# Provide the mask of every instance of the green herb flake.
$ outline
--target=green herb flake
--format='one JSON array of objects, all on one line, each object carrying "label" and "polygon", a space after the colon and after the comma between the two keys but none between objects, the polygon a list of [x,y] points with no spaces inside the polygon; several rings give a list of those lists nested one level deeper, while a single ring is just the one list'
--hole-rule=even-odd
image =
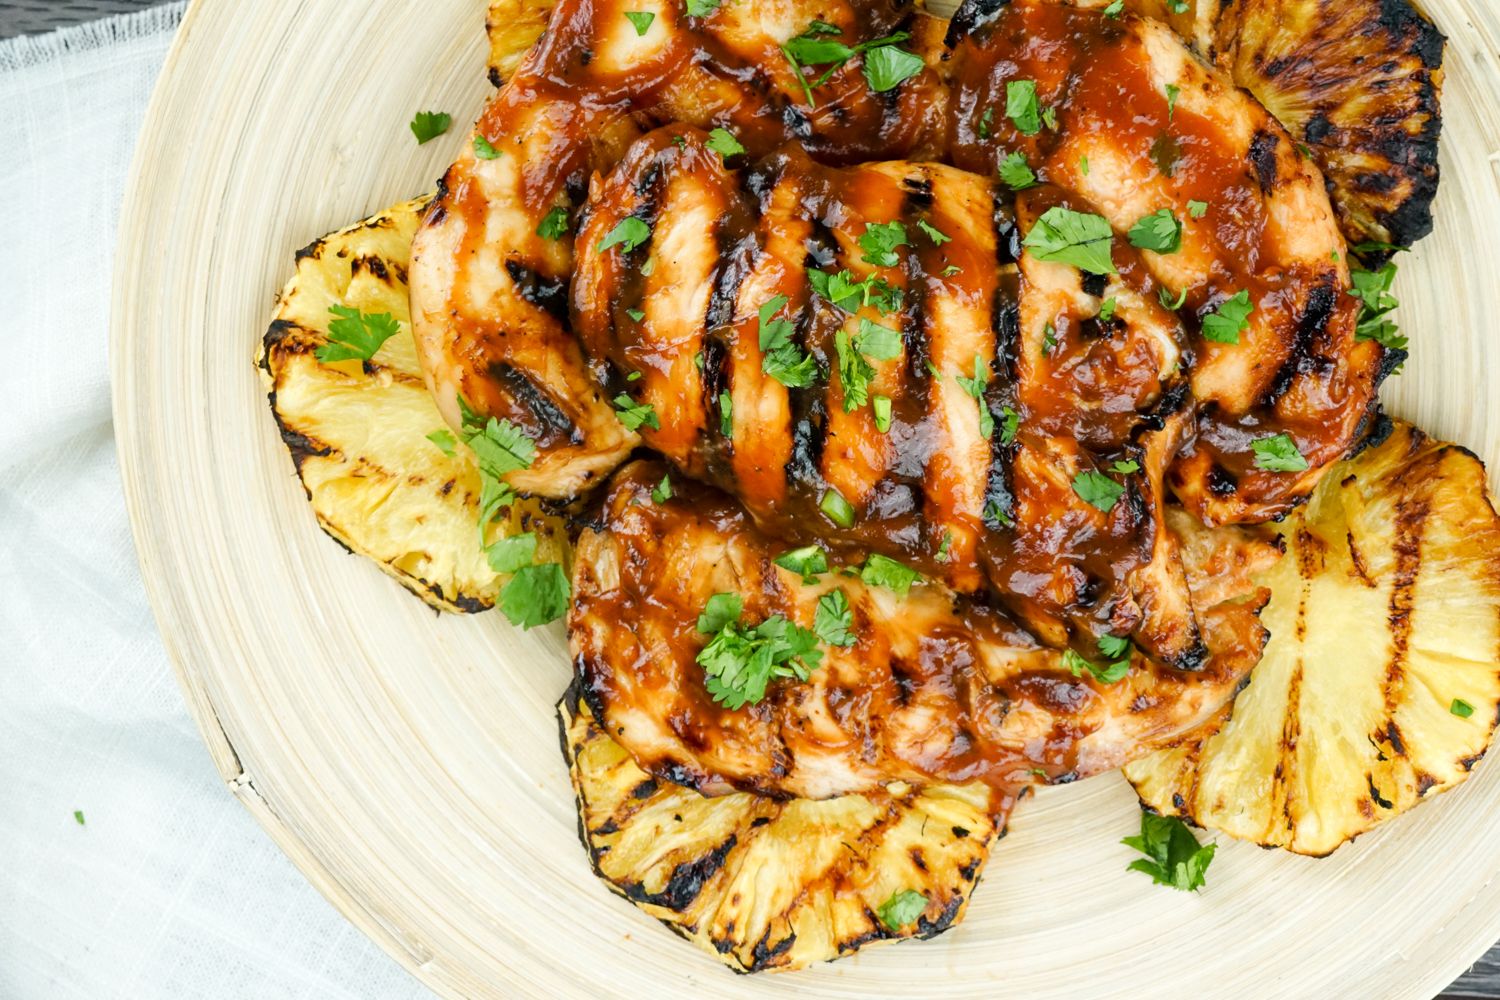
[{"label": "green herb flake", "polygon": [[853,618],[851,609],[846,596],[842,590],[836,589],[824,595],[818,601],[815,612],[813,631],[823,642],[835,647],[847,647],[855,644],[856,638],[852,631]]},{"label": "green herb flake", "polygon": [[637,403],[627,394],[621,393],[613,399],[619,421],[634,432],[644,425],[654,430],[660,430],[659,419],[653,405],[648,403]]},{"label": "green herb flake", "polygon": [[994,435],[994,419],[983,397],[989,380],[989,368],[982,356],[976,355],[973,365],[973,377],[956,376],[956,381],[963,390],[977,401],[979,416],[979,429],[982,437],[987,441]]},{"label": "green herb flake", "polygon": [[1072,481],[1072,487],[1075,493],[1088,504],[1103,512],[1109,513],[1124,492],[1124,487],[1097,470],[1087,470],[1076,475]]},{"label": "green herb flake", "polygon": [[1124,0],[1112,0],[1103,10],[1104,15],[1108,17],[1115,18],[1119,17],[1124,9]]},{"label": "green herb flake", "polygon": [[626,311],[627,315],[635,322],[639,322],[644,319],[645,315],[644,311],[634,308],[627,308]]},{"label": "green herb flake", "polygon": [[705,688],[714,700],[733,710],[762,701],[772,679],[793,677],[805,681],[821,662],[823,654],[817,647],[818,635],[793,623],[781,615],[775,615],[752,627],[741,624],[742,601],[736,594],[716,594],[709,600],[697,623],[699,631],[713,636],[695,658],[706,674]]},{"label": "green herb flake", "polygon": [[812,385],[818,373],[817,363],[814,357],[795,342],[795,327],[789,319],[775,316],[788,303],[788,297],[778,294],[767,301],[758,310],[758,341],[762,356],[762,370],[784,385],[791,387],[806,387]]},{"label": "green herb flake", "polygon": [[722,391],[718,398],[718,406],[720,417],[720,433],[724,438],[729,439],[733,437],[733,401],[729,391]]},{"label": "green herb flake", "polygon": [[856,519],[856,512],[850,503],[835,489],[830,487],[820,499],[819,508],[831,521],[840,526],[846,528],[852,527]]},{"label": "green herb flake", "polygon": [[502,590],[500,596],[500,608],[512,624],[528,629],[560,619],[566,612],[570,594],[570,585],[561,565],[555,562],[520,568]]},{"label": "green herb flake", "polygon": [[986,107],[979,117],[976,132],[979,139],[986,140],[990,138],[992,133],[993,125],[994,107]]},{"label": "green herb flake", "polygon": [[917,74],[926,66],[923,59],[917,55],[892,44],[872,48],[865,52],[863,58],[863,73],[872,91],[879,93],[890,91]]},{"label": "green herb flake", "polygon": [[630,252],[647,242],[651,236],[651,229],[647,223],[634,216],[626,216],[598,243],[596,250],[600,253],[620,245],[622,252]]},{"label": "green herb flake", "polygon": [[1262,470],[1278,472],[1300,472],[1309,469],[1309,464],[1289,434],[1284,432],[1251,441],[1255,467]]},{"label": "green herb flake", "polygon": [[453,118],[448,113],[440,112],[417,112],[409,126],[419,144],[424,144],[440,135],[444,134],[451,126]]},{"label": "green herb flake", "polygon": [[1013,80],[1007,82],[1006,114],[1022,134],[1030,136],[1039,132],[1042,126],[1040,106],[1034,80]]},{"label": "green herb flake", "polygon": [[816,583],[817,576],[828,571],[829,567],[826,554],[820,546],[815,544],[783,553],[774,560],[775,565],[800,575],[804,584]]},{"label": "green herb flake", "polygon": [[624,11],[624,16],[632,25],[638,37],[642,37],[647,33],[655,18],[655,13],[647,11]]},{"label": "green herb flake", "polygon": [[1248,319],[1254,308],[1248,291],[1242,290],[1221,303],[1214,312],[1204,317],[1202,321],[1202,333],[1205,339],[1219,343],[1238,344],[1241,332],[1248,328]]},{"label": "green herb flake", "polygon": [[1200,219],[1205,215],[1208,209],[1208,204],[1200,200],[1189,200],[1187,204],[1187,209],[1190,217],[1194,219]]},{"label": "green herb flake", "polygon": [[1140,464],[1131,458],[1130,460],[1117,460],[1110,465],[1110,470],[1115,473],[1125,475],[1136,473],[1140,471]]},{"label": "green herb flake", "polygon": [[721,0],[685,0],[685,11],[689,16],[702,18],[710,16],[718,10],[721,4]]},{"label": "green herb flake", "polygon": [[439,449],[446,456],[451,457],[455,455],[456,438],[447,428],[441,428],[426,435],[426,439]]},{"label": "green herb flake", "polygon": [[711,131],[705,144],[709,150],[719,153],[724,160],[746,153],[745,148],[732,133],[721,127],[716,127]]},{"label": "green herb flake", "polygon": [[887,223],[879,223],[867,224],[864,232],[857,241],[863,252],[861,260],[878,267],[896,267],[900,261],[895,249],[908,244],[907,230],[899,220]]},{"label": "green herb flake", "polygon": [[653,488],[650,494],[653,502],[659,505],[664,503],[674,495],[669,475],[665,475],[657,486]]},{"label": "green herb flake", "polygon": [[1022,243],[1037,260],[1068,264],[1094,274],[1113,274],[1117,272],[1111,258],[1113,232],[1108,221],[1101,216],[1076,212],[1061,206],[1054,206],[1038,218]]},{"label": "green herb flake", "polygon": [[366,314],[354,308],[336,304],[329,307],[329,313],[335,317],[328,325],[328,342],[318,347],[314,353],[318,362],[329,363],[350,360],[369,361],[378,351],[384,343],[399,332],[400,326],[390,313]]},{"label": "green herb flake", "polygon": [[537,538],[534,532],[525,532],[499,539],[484,549],[489,566],[497,573],[504,574],[513,574],[534,562],[537,545]]},{"label": "green herb flake", "polygon": [[1169,114],[1169,121],[1171,121],[1175,113],[1175,108],[1179,99],[1181,90],[1177,85],[1168,83],[1165,87],[1165,92]]},{"label": "green herb flake", "polygon": [[1073,676],[1081,676],[1085,673],[1092,675],[1100,684],[1113,684],[1123,679],[1128,673],[1130,664],[1129,659],[1102,664],[1095,663],[1071,649],[1066,649],[1061,660]]},{"label": "green herb flake", "polygon": [[535,230],[536,235],[542,238],[555,241],[570,232],[570,226],[568,210],[562,206],[553,206],[542,219]]},{"label": "green herb flake", "polygon": [[927,897],[922,893],[907,889],[895,892],[877,908],[877,915],[883,924],[892,932],[898,932],[903,928],[916,922],[927,906]]},{"label": "green herb flake", "polygon": [[1474,709],[1472,705],[1462,699],[1455,698],[1450,703],[1449,710],[1452,715],[1462,718],[1468,718],[1472,716]]},{"label": "green herb flake", "polygon": [[897,561],[879,554],[871,553],[859,570],[860,579],[869,586],[882,586],[894,591],[902,597],[906,596],[911,586],[921,580],[921,575],[915,570]]},{"label": "green herb flake", "polygon": [[501,155],[501,151],[491,144],[483,135],[475,134],[472,141],[472,146],[477,159],[492,160],[496,159]]},{"label": "green herb flake", "polygon": [[1183,821],[1176,817],[1154,815],[1143,811],[1141,815],[1141,831],[1139,835],[1124,838],[1121,842],[1147,856],[1130,863],[1128,870],[1142,872],[1152,877],[1153,882],[1183,891],[1193,891],[1205,885],[1205,874],[1214,856],[1216,844],[1201,845]]},{"label": "green herb flake", "polygon": [[1349,294],[1360,301],[1361,307],[1356,328],[1356,340],[1373,340],[1390,349],[1401,350],[1406,348],[1409,340],[1400,334],[1398,328],[1388,315],[1400,304],[1390,291],[1398,268],[1392,260],[1375,272],[1354,267],[1350,268],[1351,289]]},{"label": "green herb flake", "polygon": [[1101,304],[1099,312],[1097,317],[1100,322],[1107,323],[1113,319],[1118,306],[1116,298],[1112,296],[1105,299]]},{"label": "green herb flake", "polygon": [[1180,249],[1183,224],[1170,209],[1161,209],[1142,218],[1130,229],[1128,236],[1130,243],[1137,248],[1164,254],[1176,253]]},{"label": "green herb flake", "polygon": [[1028,164],[1025,155],[1017,150],[1008,154],[999,164],[998,174],[1002,182],[1015,191],[1024,190],[1037,185],[1037,177]]},{"label": "green herb flake", "polygon": [[952,534],[951,530],[945,530],[939,547],[935,557],[938,562],[945,562],[949,561],[952,541]]},{"label": "green herb flake", "polygon": [[75,810],[73,813],[73,817],[77,825],[82,826],[86,825],[84,813],[80,810]]},{"label": "green herb flake", "polygon": [[1088,157],[1085,155],[1081,155],[1079,159],[1079,168],[1083,176],[1088,176],[1090,172],[1090,166]]},{"label": "green herb flake", "polygon": [[886,433],[890,430],[892,415],[892,401],[890,397],[882,395],[873,395],[871,400],[872,411],[876,428],[881,433]]},{"label": "green herb flake", "polygon": [[1188,290],[1186,287],[1182,288],[1175,298],[1170,294],[1170,290],[1164,286],[1158,288],[1158,299],[1162,306],[1168,310],[1174,312],[1182,308],[1185,302]]},{"label": "green herb flake", "polygon": [[951,238],[924,220],[917,220],[917,226],[932,242],[935,246],[939,246],[943,244],[951,241]]},{"label": "green herb flake", "polygon": [[1018,431],[1020,420],[1019,412],[1007,405],[1002,407],[1001,443],[1008,445],[1014,441]]},{"label": "green herb flake", "polygon": [[711,596],[697,619],[696,626],[697,631],[704,634],[712,634],[720,631],[726,626],[738,621],[742,614],[743,600],[739,595],[731,593],[717,593]]}]

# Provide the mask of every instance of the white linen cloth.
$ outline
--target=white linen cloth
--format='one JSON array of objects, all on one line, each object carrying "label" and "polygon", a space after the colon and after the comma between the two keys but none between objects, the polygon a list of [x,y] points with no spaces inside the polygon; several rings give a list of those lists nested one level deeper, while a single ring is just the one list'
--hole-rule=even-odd
[{"label": "white linen cloth", "polygon": [[152,86],[182,12],[177,4],[44,36],[0,43],[0,194],[8,221],[0,245],[0,999],[132,998],[359,998],[412,998],[432,995],[341,917],[300,875],[220,782],[181,698],[144,595],[123,504],[112,434],[106,353],[113,239],[130,156]]}]

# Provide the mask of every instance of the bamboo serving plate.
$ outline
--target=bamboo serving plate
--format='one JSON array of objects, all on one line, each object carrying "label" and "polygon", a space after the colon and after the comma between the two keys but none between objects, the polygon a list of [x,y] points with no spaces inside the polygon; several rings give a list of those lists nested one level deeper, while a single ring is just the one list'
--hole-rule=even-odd
[{"label": "bamboo serving plate", "polygon": [[[119,230],[112,356],[115,417],[125,488],[147,588],[192,711],[225,782],[322,893],[439,995],[459,997],[1153,997],[1431,997],[1500,937],[1500,764],[1484,761],[1467,784],[1318,861],[1224,839],[1202,894],[1171,893],[1124,869],[1134,854],[1118,841],[1138,828],[1136,798],[1118,774],[1044,791],[1018,809],[960,926],[930,942],[883,948],[793,975],[734,977],[604,888],[581,847],[553,707],[570,674],[561,625],[522,634],[497,614],[441,617],[318,530],[269,415],[251,359],[295,250],[327,232],[433,186],[486,98],[484,4],[475,0],[262,0],[256,3],[195,3],[187,13],[149,109]],[[1491,0],[1428,0],[1427,9],[1450,39],[1437,232],[1403,259],[1396,287],[1413,357],[1384,390],[1389,410],[1500,465],[1500,7]],[[415,110],[449,110],[455,129],[419,148],[406,127]]]}]

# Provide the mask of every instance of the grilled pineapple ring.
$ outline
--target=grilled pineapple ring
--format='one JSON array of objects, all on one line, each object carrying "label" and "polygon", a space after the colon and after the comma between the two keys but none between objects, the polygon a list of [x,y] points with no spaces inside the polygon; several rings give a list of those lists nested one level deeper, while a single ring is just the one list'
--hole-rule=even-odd
[{"label": "grilled pineapple ring", "polygon": [[[935,936],[960,921],[996,834],[1001,831],[1009,803],[992,813],[989,789],[982,786],[932,786],[920,791],[893,788],[888,795],[851,795],[825,800],[775,800],[741,792],[709,799],[687,788],[654,780],[596,722],[571,691],[559,705],[562,738],[578,805],[580,834],[596,873],[611,889],[737,971],[789,970],[844,956],[872,943]],[[927,897],[921,911],[898,929],[891,930],[878,915],[883,904],[904,890]]]},{"label": "grilled pineapple ring", "polygon": [[[411,240],[427,198],[403,203],[321,239],[298,253],[295,274],[284,288],[257,360],[269,389],[268,402],[321,527],[348,549],[367,557],[432,606],[444,611],[478,612],[493,606],[503,580],[488,566],[476,529],[480,483],[473,456],[460,444],[449,457],[426,436],[445,427],[422,380],[408,321],[406,270]],[[369,361],[319,362],[314,352],[328,340],[329,307],[338,303],[369,313],[390,313],[402,326]],[[557,522],[523,501],[490,530],[497,534],[536,530],[539,557],[553,560],[563,541]]]},{"label": "grilled pineapple ring", "polygon": [[1463,780],[1488,746],[1500,706],[1500,523],[1487,496],[1484,466],[1459,446],[1434,441],[1412,426],[1399,423],[1388,439],[1328,473],[1307,507],[1280,525],[1287,555],[1260,579],[1274,592],[1261,618],[1273,635],[1247,687],[1232,705],[1230,717],[1211,724],[1200,737],[1128,765],[1124,771],[1146,806],[1257,843],[1318,856]]}]

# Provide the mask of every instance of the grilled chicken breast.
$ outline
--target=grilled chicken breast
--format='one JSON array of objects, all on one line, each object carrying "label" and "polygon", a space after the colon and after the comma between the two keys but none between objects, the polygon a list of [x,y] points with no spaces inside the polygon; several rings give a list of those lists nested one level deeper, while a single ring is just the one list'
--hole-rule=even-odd
[{"label": "grilled chicken breast", "polygon": [[516,490],[569,499],[616,466],[637,443],[587,374],[563,317],[574,221],[591,174],[612,164],[645,124],[676,121],[729,127],[747,148],[762,152],[795,138],[816,156],[836,161],[937,153],[943,140],[945,88],[927,68],[879,94],[867,86],[858,57],[837,65],[819,86],[791,64],[780,46],[818,21],[849,47],[902,32],[914,36],[905,44],[936,59],[941,46],[941,22],[902,3],[788,1],[777,5],[725,4],[708,17],[692,17],[677,3],[563,0],[553,9],[548,29],[489,103],[476,126],[476,141],[448,171],[413,246],[411,293],[414,332],[429,387],[449,424],[461,427],[461,400],[476,413],[513,421],[537,442],[538,461],[508,477]]},{"label": "grilled chicken breast", "polygon": [[[1139,654],[1122,680],[1104,684],[1085,671],[1076,677],[1059,651],[1040,647],[1001,612],[962,600],[941,584],[918,584],[906,596],[833,571],[809,581],[773,562],[787,547],[761,533],[737,505],[712,489],[681,482],[670,500],[651,497],[667,469],[659,463],[635,463],[621,471],[611,486],[598,522],[582,535],[576,552],[570,638],[582,695],[605,728],[649,772],[715,795],[739,788],[769,795],[819,798],[874,789],[894,779],[915,783],[985,781],[998,790],[1036,782],[1066,782],[1118,766],[1209,719],[1256,662],[1265,636],[1256,614],[1266,595],[1248,582],[1250,573],[1276,557],[1275,549],[1228,528],[1211,533],[1182,523],[1192,558],[1188,573],[1201,604],[1212,667],[1191,674],[1151,664]],[[699,617],[715,593],[741,594],[746,625],[780,615],[803,628],[819,628],[820,603],[837,590],[849,608],[847,646],[821,644],[822,658],[806,681],[773,681],[763,701],[732,710],[712,699],[696,658],[710,637],[699,630]]]}]

